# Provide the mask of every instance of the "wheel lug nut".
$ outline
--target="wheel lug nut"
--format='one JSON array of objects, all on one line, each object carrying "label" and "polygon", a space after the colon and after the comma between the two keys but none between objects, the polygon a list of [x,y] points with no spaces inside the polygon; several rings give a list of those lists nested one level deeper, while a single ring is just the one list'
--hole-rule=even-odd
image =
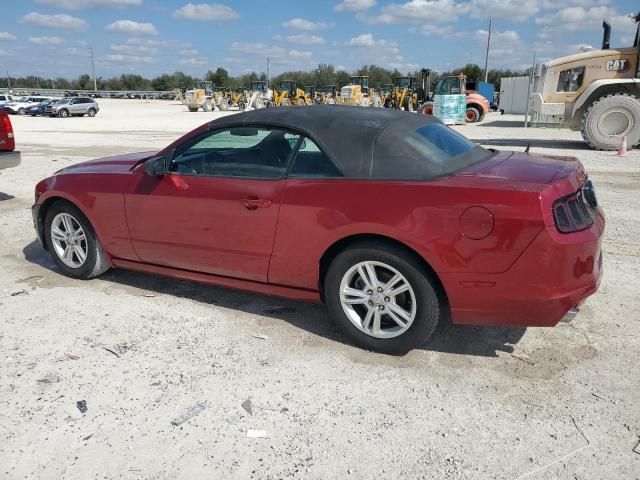
[{"label": "wheel lug nut", "polygon": [[368,300],[368,304],[371,306],[375,305],[374,304],[373,301],[370,300],[369,302]]},{"label": "wheel lug nut", "polygon": [[379,310],[384,310],[385,309],[384,305],[380,305],[379,308]]},{"label": "wheel lug nut", "polygon": [[377,290],[378,292],[382,292],[383,291],[382,287],[378,287]]},{"label": "wheel lug nut", "polygon": [[389,297],[385,297],[384,300],[384,301],[388,303],[389,301],[390,303],[390,299]]},{"label": "wheel lug nut", "polygon": [[367,293],[369,295],[373,294],[373,291],[372,290],[368,290]]}]

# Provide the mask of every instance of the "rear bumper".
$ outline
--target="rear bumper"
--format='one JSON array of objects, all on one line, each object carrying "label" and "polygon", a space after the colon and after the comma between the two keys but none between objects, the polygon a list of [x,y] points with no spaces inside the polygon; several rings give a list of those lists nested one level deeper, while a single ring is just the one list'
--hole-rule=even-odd
[{"label": "rear bumper", "polygon": [[601,236],[604,230],[604,218],[600,213],[593,226],[585,231],[569,234],[561,234],[553,227],[544,228],[532,243],[510,269],[500,274],[465,274],[449,275],[442,279],[448,296],[454,323],[486,325],[553,326],[562,320],[572,319],[572,309],[576,309],[588,297],[598,290],[602,274]]},{"label": "rear bumper", "polygon": [[0,170],[8,168],[12,168],[20,165],[21,161],[21,155],[19,151],[5,152],[0,151]]}]

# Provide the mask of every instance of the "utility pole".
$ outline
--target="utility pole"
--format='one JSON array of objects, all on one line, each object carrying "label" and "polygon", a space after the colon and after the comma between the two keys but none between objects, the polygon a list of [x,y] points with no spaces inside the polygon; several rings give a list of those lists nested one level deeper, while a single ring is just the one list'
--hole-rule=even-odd
[{"label": "utility pole", "polygon": [[487,43],[485,61],[484,77],[484,81],[487,82],[488,80],[488,63],[490,47],[491,34],[492,24],[492,19],[490,16],[489,21],[489,26]]},{"label": "utility pole", "polygon": [[94,53],[92,47],[89,47],[90,59],[91,57],[92,74],[94,86],[94,91],[97,91],[97,86],[95,72]]},{"label": "utility pole", "polygon": [[267,89],[269,88],[269,84],[270,68],[270,59],[271,58],[267,57],[267,70],[266,75],[267,85]]},{"label": "utility pole", "polygon": [[530,99],[532,87],[534,79],[536,60],[536,53],[534,52],[532,65],[530,70],[529,77],[527,97],[527,103],[525,116],[524,127],[527,128],[529,123],[530,103]]}]

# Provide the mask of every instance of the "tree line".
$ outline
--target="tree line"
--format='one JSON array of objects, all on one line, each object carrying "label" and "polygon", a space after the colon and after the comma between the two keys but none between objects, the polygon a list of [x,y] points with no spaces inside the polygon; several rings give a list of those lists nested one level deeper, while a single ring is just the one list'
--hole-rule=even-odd
[{"label": "tree line", "polygon": [[[407,75],[414,76],[420,81],[422,71],[401,72],[396,69],[391,70],[377,65],[364,65],[352,74],[328,64],[319,64],[315,69],[307,71],[290,71],[279,74],[270,79],[270,85],[278,84],[281,80],[294,80],[301,86],[308,85],[316,86],[333,85],[340,87],[349,83],[349,77],[353,75],[370,77],[370,87],[380,87],[386,84],[392,84],[395,77]],[[118,77],[108,78],[98,77],[96,81],[98,90],[133,91],[142,91],[146,90],[167,91],[177,89],[191,89],[199,78],[178,71],[170,74],[165,74],[149,79],[137,74],[123,74]],[[0,78],[0,88],[15,87],[38,89],[52,88],[67,90],[94,90],[93,79],[86,73],[76,79],[56,78],[47,78],[32,76],[20,78]],[[226,69],[220,67],[215,70],[208,70],[203,79],[211,81],[217,86],[235,89],[247,87],[251,81],[267,80],[266,72],[252,72],[237,76],[231,76]],[[464,73],[469,79],[484,80],[483,69],[476,64],[469,64],[446,72],[430,72],[431,89],[440,77]],[[495,84],[498,91],[501,78],[524,75],[528,72],[492,69],[488,73],[488,81]]]}]

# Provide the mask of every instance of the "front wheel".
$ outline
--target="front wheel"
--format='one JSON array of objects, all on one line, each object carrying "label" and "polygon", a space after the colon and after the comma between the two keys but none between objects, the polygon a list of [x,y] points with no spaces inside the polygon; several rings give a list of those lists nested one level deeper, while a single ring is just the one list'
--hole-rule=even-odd
[{"label": "front wheel", "polygon": [[599,150],[615,150],[620,148],[624,137],[627,137],[628,147],[634,147],[640,143],[640,99],[633,95],[625,93],[617,93],[607,95],[593,102],[584,113],[581,120],[581,132],[584,140],[593,148]]},{"label": "front wheel", "polygon": [[440,302],[434,286],[434,282],[424,267],[411,255],[399,248],[376,242],[366,242],[339,253],[329,267],[325,280],[325,296],[328,308],[340,329],[358,345],[366,349],[388,354],[403,354],[425,343],[436,329],[440,314]]},{"label": "front wheel", "polygon": [[466,111],[466,122],[469,123],[475,123],[479,121],[481,116],[481,115],[478,109],[474,107],[468,107]]},{"label": "front wheel", "polygon": [[63,109],[58,112],[59,117],[64,118],[65,118],[69,117],[69,113],[68,110],[64,109]]},{"label": "front wheel", "polygon": [[87,112],[87,115],[90,117],[95,117],[96,113],[97,113],[95,109],[94,108],[90,108]]},{"label": "front wheel", "polygon": [[109,267],[106,256],[90,223],[81,211],[70,203],[59,201],[50,207],[45,217],[45,239],[48,249],[57,265],[64,274],[74,278],[85,279],[94,277],[105,272]]}]

